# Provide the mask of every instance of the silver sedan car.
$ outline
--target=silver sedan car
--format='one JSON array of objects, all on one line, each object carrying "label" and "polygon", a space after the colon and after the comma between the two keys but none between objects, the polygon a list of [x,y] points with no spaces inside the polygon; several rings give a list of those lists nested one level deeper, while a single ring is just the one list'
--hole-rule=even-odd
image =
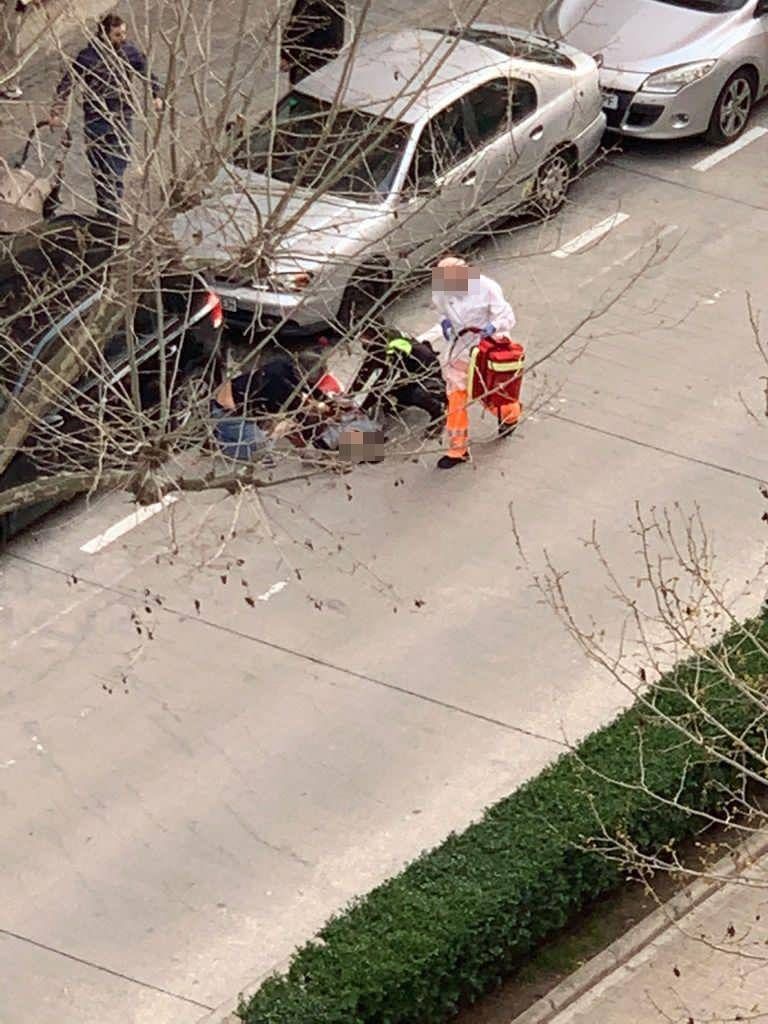
[{"label": "silver sedan car", "polygon": [[444,30],[410,30],[380,36],[360,46],[350,62],[341,57],[302,81],[262,122],[233,140],[231,159],[221,169],[201,204],[177,216],[173,230],[187,263],[208,270],[230,320],[295,334],[317,330],[330,323],[348,327],[367,308],[381,303],[395,284],[464,237],[480,235],[495,221],[532,204],[545,216],[562,206],[570,183],[598,149],[605,125],[596,63],[575,49],[498,26],[476,25],[460,34]]},{"label": "silver sedan car", "polygon": [[553,0],[537,21],[537,29],[554,40],[562,40],[593,55],[601,67],[600,75],[609,127],[627,135],[664,139],[703,134],[715,146],[733,142],[744,132],[753,104],[768,91],[768,0]]}]

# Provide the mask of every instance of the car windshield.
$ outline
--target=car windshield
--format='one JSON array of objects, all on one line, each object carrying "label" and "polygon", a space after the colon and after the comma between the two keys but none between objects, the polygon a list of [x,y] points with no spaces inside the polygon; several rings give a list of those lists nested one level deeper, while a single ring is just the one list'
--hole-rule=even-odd
[{"label": "car windshield", "polygon": [[60,350],[67,328],[83,321],[100,300],[101,290],[97,288],[59,316],[37,315],[26,310],[17,316],[0,321],[0,390],[6,396],[19,394],[28,382],[50,358]]},{"label": "car windshield", "polygon": [[658,2],[669,5],[686,8],[702,12],[717,13],[723,13],[737,10],[744,6],[747,0],[656,0]]},{"label": "car windshield", "polygon": [[404,124],[358,110],[334,108],[331,103],[294,91],[278,105],[275,120],[270,115],[242,141],[234,156],[236,165],[286,183],[294,183],[362,201],[376,201],[390,193],[409,135],[409,128]]}]

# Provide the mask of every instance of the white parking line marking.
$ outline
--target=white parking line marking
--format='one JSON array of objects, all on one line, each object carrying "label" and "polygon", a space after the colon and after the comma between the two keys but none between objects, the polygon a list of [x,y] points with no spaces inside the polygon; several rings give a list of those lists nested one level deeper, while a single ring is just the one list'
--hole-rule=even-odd
[{"label": "white parking line marking", "polygon": [[763,127],[754,127],[748,131],[740,138],[733,143],[718,150],[694,164],[691,169],[700,172],[704,172],[732,155],[736,152],[760,138],[768,133],[768,129]]},{"label": "white parking line marking", "polygon": [[168,494],[160,501],[150,505],[140,507],[99,535],[82,545],[80,550],[85,553],[94,555],[128,532],[141,524],[178,500],[178,494]]},{"label": "white parking line marking", "polygon": [[[678,230],[678,226],[673,224],[665,227],[652,237],[630,251],[602,269],[597,276],[601,276],[612,271],[617,267],[629,261],[649,246],[658,244],[664,239]],[[591,277],[590,281],[595,279]]]},{"label": "white parking line marking", "polygon": [[628,219],[630,214],[619,212],[609,217],[580,234],[552,253],[555,258],[565,258],[584,249],[600,239],[614,228]]},{"label": "white parking line marking", "polygon": [[269,589],[262,594],[258,595],[257,600],[262,601],[269,601],[274,596],[285,588],[288,584],[289,580],[281,580],[272,585]]}]

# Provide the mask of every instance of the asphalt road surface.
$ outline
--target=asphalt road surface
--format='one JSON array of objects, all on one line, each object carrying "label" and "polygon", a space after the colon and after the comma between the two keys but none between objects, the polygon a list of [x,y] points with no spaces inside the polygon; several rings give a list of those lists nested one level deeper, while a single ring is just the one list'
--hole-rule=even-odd
[{"label": "asphalt road surface", "polygon": [[[762,596],[745,583],[764,558],[759,482],[766,478],[763,364],[748,323],[746,294],[764,310],[768,135],[756,134],[749,144],[703,171],[695,165],[711,152],[699,143],[630,147],[577,184],[567,211],[551,225],[527,227],[483,251],[483,268],[502,283],[518,314],[520,335],[536,360],[611,296],[621,297],[525,382],[530,415],[512,439],[477,446],[472,466],[438,475],[434,452],[236,501],[218,494],[193,496],[122,532],[130,507],[117,495],[63,509],[0,557],[0,635],[3,657],[0,733],[0,962],[0,1019],[6,1024],[193,1024],[274,969],[332,913],[533,775],[571,741],[610,719],[629,697],[587,662],[531,584],[546,549],[580,615],[615,633],[622,614],[584,541],[596,527],[619,578],[630,586],[641,569],[630,527],[636,506],[700,511],[738,610]],[[419,291],[404,302],[398,318],[416,330],[431,325],[427,293]],[[517,553],[510,504],[530,566]],[[490,439],[490,423],[476,419],[474,437]],[[768,126],[768,108],[761,109],[753,126]]]}]

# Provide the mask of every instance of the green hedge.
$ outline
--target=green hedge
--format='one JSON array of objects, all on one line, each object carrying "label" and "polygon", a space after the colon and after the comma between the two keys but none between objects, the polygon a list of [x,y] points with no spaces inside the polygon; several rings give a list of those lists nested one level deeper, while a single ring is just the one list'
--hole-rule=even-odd
[{"label": "green hedge", "polygon": [[[587,903],[622,881],[622,865],[584,847],[586,841],[602,832],[627,836],[642,849],[658,849],[695,832],[701,825],[701,813],[719,806],[742,774],[685,737],[664,716],[689,723],[720,750],[739,758],[750,756],[691,703],[692,694],[734,735],[760,747],[766,740],[765,722],[755,718],[755,704],[715,670],[712,657],[679,667],[650,690],[649,703],[638,704],[517,791],[487,810],[482,820],[444,842],[332,919],[314,940],[297,951],[286,974],[269,978],[239,1012],[247,1024],[434,1024],[450,1017],[462,1000],[472,1000],[503,978],[543,939],[573,918]],[[749,630],[736,629],[714,650],[760,684],[768,665],[751,630],[768,642],[765,622],[752,622]],[[642,765],[645,783],[656,797],[637,786]]]}]

